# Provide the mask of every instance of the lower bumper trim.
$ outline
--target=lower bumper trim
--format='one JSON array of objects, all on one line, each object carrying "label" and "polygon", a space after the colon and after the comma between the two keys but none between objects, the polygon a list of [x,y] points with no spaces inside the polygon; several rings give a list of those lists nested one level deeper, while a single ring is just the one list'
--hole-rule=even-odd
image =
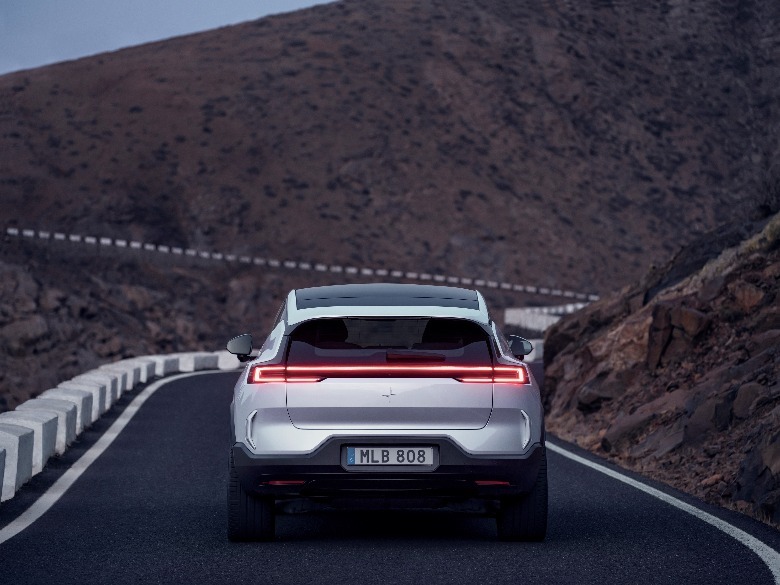
[{"label": "lower bumper trim", "polygon": [[[241,443],[236,443],[232,448],[235,469],[244,489],[255,494],[277,498],[308,497],[333,497],[347,493],[351,496],[375,496],[379,495],[414,496],[498,497],[526,493],[533,487],[545,447],[541,444],[533,445],[524,456],[498,456],[476,457],[463,452],[456,444],[447,438],[413,437],[390,440],[386,438],[349,436],[345,437],[333,437],[312,454],[298,457],[254,455]],[[439,463],[435,470],[384,470],[373,468],[369,471],[346,471],[342,465],[344,446],[357,444],[430,445],[438,447]]]}]

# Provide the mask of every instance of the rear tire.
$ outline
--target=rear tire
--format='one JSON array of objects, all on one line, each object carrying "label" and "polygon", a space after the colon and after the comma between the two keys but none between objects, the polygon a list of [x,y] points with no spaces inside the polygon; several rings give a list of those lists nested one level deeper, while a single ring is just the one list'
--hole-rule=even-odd
[{"label": "rear tire", "polygon": [[532,489],[528,494],[521,496],[515,496],[502,499],[497,517],[498,539],[505,541],[516,541],[539,542],[545,539],[547,527],[548,503],[548,487],[546,457],[546,452],[542,458],[536,481]]},{"label": "rear tire", "polygon": [[260,498],[247,493],[241,485],[234,467],[232,452],[230,456],[229,478],[227,498],[228,508],[228,539],[235,542],[244,541],[268,541],[273,540],[275,531],[275,517],[274,500],[267,498]]}]

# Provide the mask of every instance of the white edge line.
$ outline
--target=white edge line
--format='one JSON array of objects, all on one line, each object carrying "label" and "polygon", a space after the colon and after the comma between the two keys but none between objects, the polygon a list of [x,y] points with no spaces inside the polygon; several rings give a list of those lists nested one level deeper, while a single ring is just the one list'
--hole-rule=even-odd
[{"label": "white edge line", "polygon": [[690,514],[722,531],[747,547],[753,552],[766,564],[773,576],[776,584],[780,585],[780,553],[755,537],[723,520],[663,492],[624,475],[619,472],[570,452],[564,448],[554,444],[548,439],[545,445],[552,451],[642,491],[664,502]]},{"label": "white edge line", "polygon": [[73,484],[112,443],[138,411],[145,401],[155,393],[159,388],[168,383],[189,376],[218,373],[222,370],[205,370],[196,372],[188,372],[164,378],[153,383],[138,394],[119,416],[90,449],[79,458],[75,463],[26,510],[22,514],[0,530],[0,544],[4,543],[31,525],[48,511],[68,490]]}]

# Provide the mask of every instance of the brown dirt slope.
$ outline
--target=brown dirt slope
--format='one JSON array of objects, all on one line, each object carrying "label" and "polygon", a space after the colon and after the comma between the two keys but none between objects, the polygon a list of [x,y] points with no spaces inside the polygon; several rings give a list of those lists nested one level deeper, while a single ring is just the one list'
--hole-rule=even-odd
[{"label": "brown dirt slope", "polygon": [[547,332],[545,347],[545,401],[550,431],[623,465],[720,505],[727,505],[780,525],[780,304],[780,213],[767,222],[723,228],[683,249],[670,263],[649,273],[640,283],[627,287],[565,319]]},{"label": "brown dirt slope", "polygon": [[753,197],[760,183],[777,180],[778,60],[780,5],[772,2],[527,2],[508,0],[347,0],[329,5],[0,78],[0,204],[4,221],[21,226],[141,239],[175,245],[226,248],[281,257],[479,276],[604,293],[640,275],[651,261],[666,257],[682,242],[735,216],[751,217],[777,207],[777,201]]}]

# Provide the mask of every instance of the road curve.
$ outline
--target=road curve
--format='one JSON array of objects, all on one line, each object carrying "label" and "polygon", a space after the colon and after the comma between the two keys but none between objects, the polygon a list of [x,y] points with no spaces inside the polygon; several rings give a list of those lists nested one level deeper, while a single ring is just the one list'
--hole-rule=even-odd
[{"label": "road curve", "polygon": [[[225,503],[229,404],[236,372],[202,374],[171,380],[152,394],[113,442],[40,519],[0,545],[0,581],[7,585],[42,583],[253,583],[361,583],[469,583],[703,583],[775,583],[764,561],[724,532],[639,490],[550,450],[550,522],[547,541],[537,544],[498,543],[494,520],[477,514],[448,511],[333,511],[279,516],[276,543],[232,544],[226,540]],[[13,499],[0,507],[0,529],[16,518],[67,470],[104,432],[134,396],[120,400],[118,412],[97,423],[67,455],[49,466]],[[743,516],[711,508],[659,485],[655,487],[704,508],[779,550],[780,534]]]}]

